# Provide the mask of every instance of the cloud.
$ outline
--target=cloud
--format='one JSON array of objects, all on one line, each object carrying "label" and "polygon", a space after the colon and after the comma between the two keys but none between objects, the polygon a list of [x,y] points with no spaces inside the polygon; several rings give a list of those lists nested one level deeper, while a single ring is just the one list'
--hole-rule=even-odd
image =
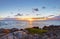
[{"label": "cloud", "polygon": [[19,13],[14,16],[22,16],[24,15]]},{"label": "cloud", "polygon": [[35,11],[39,11],[39,9],[37,8],[32,9]]},{"label": "cloud", "polygon": [[42,9],[45,9],[47,7],[43,6]]},{"label": "cloud", "polygon": [[36,14],[38,16],[41,14]]},{"label": "cloud", "polygon": [[55,15],[50,15],[47,17],[51,17]]}]

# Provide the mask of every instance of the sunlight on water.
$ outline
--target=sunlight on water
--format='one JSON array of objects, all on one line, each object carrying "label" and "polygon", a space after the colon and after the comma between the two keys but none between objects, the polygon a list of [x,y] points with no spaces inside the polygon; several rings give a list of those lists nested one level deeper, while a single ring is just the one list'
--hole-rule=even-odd
[{"label": "sunlight on water", "polygon": [[29,24],[29,26],[30,28],[34,26],[32,26],[33,19],[31,17],[29,20],[28,18]]}]

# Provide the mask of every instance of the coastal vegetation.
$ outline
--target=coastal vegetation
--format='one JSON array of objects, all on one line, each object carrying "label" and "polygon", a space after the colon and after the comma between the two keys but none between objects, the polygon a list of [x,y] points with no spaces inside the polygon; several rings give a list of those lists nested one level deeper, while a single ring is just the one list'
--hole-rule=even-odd
[{"label": "coastal vegetation", "polygon": [[47,32],[49,31],[47,30],[41,29],[31,28],[27,28],[24,30],[26,30],[31,34],[38,34],[42,35]]}]

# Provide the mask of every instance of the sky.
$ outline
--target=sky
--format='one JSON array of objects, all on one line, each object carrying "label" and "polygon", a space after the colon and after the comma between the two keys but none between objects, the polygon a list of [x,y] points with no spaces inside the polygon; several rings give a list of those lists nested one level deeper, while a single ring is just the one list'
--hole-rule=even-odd
[{"label": "sky", "polygon": [[[17,16],[22,17],[42,17],[52,15],[60,15],[60,0],[0,0],[0,17],[13,17]],[[39,10],[37,11],[32,10],[34,9],[37,8]],[[37,14],[38,14],[38,15],[37,16]]]}]

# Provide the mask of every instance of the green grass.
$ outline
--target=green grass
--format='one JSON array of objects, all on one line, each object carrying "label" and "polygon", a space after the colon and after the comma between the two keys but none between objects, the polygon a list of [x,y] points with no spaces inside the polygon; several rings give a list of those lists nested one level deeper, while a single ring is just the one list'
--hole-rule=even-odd
[{"label": "green grass", "polygon": [[38,34],[42,35],[42,34],[47,32],[48,30],[37,29],[33,28],[27,28],[26,30],[31,34]]}]

